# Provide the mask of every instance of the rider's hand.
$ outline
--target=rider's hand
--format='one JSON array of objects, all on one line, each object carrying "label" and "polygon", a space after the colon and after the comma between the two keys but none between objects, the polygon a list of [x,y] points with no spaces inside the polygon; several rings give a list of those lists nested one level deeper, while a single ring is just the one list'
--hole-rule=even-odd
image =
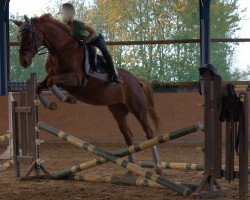
[{"label": "rider's hand", "polygon": [[79,45],[82,46],[83,46],[87,43],[89,43],[87,41],[83,40],[79,40]]}]

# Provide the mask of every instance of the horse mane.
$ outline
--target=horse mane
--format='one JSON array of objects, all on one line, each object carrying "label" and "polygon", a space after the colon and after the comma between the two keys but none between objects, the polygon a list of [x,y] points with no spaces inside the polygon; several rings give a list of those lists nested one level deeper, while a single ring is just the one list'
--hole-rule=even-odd
[{"label": "horse mane", "polygon": [[48,22],[55,25],[60,28],[69,33],[69,30],[67,26],[59,21],[60,20],[55,19],[50,13],[47,13],[40,16],[41,17],[36,17],[32,18],[32,21],[35,22],[44,23]]}]

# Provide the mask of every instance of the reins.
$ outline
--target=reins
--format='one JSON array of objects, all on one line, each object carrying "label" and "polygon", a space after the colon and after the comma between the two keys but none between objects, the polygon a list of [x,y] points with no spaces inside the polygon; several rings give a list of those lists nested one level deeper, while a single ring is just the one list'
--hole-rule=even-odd
[{"label": "reins", "polygon": [[[51,50],[44,52],[39,52],[42,50],[46,48],[48,48],[46,44],[48,42],[41,40],[41,39],[38,34],[33,24],[32,18],[29,25],[30,26],[20,30],[19,31],[20,35],[29,31],[32,33],[32,47],[31,49],[27,49],[23,48],[22,49],[18,49],[19,52],[23,54],[28,51],[33,53],[35,55],[42,55],[50,53],[60,53],[56,51],[58,50]],[[81,46],[79,44],[79,40],[73,37],[76,40],[77,44],[71,45],[60,50],[60,52],[61,52],[74,48]],[[45,46],[39,49],[38,50],[37,44],[37,39]]]}]

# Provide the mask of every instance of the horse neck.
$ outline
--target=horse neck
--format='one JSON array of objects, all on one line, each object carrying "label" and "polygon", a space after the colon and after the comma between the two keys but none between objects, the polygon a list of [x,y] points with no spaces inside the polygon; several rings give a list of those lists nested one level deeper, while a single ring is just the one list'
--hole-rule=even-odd
[{"label": "horse neck", "polygon": [[54,52],[54,51],[58,53],[62,52],[65,48],[66,49],[75,44],[77,45],[77,42],[69,33],[62,29],[51,23],[41,23],[41,25],[40,26],[36,26],[36,30],[37,30],[39,35],[44,43],[44,45],[50,50],[48,51]]},{"label": "horse neck", "polygon": [[[41,35],[41,40],[45,41],[45,45],[51,53],[47,62],[47,68],[51,68],[58,67],[63,71],[69,71],[73,70],[78,72],[76,73],[82,73],[82,77],[85,74],[83,68],[84,53],[82,49],[78,45],[78,43],[67,31],[63,30],[59,27],[57,27],[53,24],[48,23],[48,25],[44,24],[41,27],[37,28],[37,33]],[[52,62],[53,64],[49,63]]]}]

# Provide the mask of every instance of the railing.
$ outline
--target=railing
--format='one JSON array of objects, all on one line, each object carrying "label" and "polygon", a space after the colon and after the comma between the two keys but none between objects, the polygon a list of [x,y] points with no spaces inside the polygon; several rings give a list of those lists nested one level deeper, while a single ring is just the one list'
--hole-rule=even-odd
[{"label": "railing", "polygon": [[[160,83],[158,84],[162,86],[157,87],[156,85],[152,85],[154,92],[162,93],[171,92],[198,92],[199,90],[199,82],[170,82],[168,83]],[[236,91],[250,91],[250,81],[224,81],[222,84],[224,85],[228,83],[234,84]],[[13,92],[17,92],[21,91],[26,90],[26,82],[9,82],[8,85],[8,91]],[[51,92],[49,91],[45,91],[45,94],[51,94]]]},{"label": "railing", "polygon": [[[107,42],[107,45],[113,45],[111,46],[120,45],[142,45],[171,44],[182,44],[195,43],[199,43],[201,39],[182,39],[174,40],[170,39],[172,40],[158,40],[136,41],[115,41],[111,42],[111,41]],[[199,89],[199,83],[197,82],[182,82],[180,83],[162,83],[167,86],[155,88],[154,89],[155,92],[177,92],[181,91],[188,92],[197,92]],[[250,38],[225,38],[221,39],[219,38],[210,39],[212,43],[220,43],[231,42],[235,43],[250,42]],[[26,87],[25,83],[21,82],[11,82],[13,83],[9,83],[9,87],[10,91],[19,91]],[[241,86],[245,87],[247,91],[250,91],[250,82],[246,81],[238,81],[236,82],[223,82],[226,83],[231,83],[240,87]],[[17,46],[20,44],[17,42],[9,42],[10,46]]]},{"label": "railing", "polygon": [[[116,41],[110,42],[112,41],[107,42],[107,45],[148,45],[165,44],[169,44],[192,43],[199,43],[200,41],[200,39],[182,39],[174,40],[170,39],[172,40],[156,40],[138,41]],[[221,38],[217,38],[215,39],[211,39],[212,44],[213,43],[217,43],[234,42],[250,42],[250,38],[227,38],[219,39]],[[10,46],[17,46],[20,44],[17,42],[9,42]]]}]

